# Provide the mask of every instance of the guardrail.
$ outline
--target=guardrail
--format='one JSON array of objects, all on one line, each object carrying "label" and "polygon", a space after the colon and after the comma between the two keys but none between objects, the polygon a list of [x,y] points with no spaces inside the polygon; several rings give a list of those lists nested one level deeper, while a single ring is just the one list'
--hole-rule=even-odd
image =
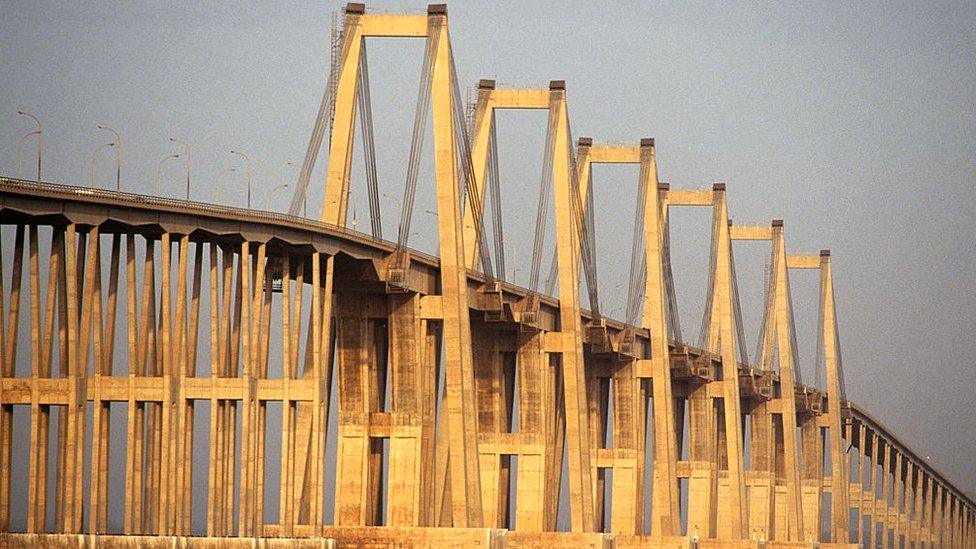
[{"label": "guardrail", "polygon": [[[287,225],[308,230],[315,230],[342,234],[352,239],[385,248],[395,249],[396,243],[345,227],[303,217],[263,210],[248,209],[183,199],[178,199],[96,188],[6,177],[0,177],[0,189],[13,189],[35,193],[40,191],[46,194],[102,204],[114,204],[138,207],[145,209],[163,208],[212,217],[216,215],[252,222],[270,222]],[[411,256],[424,258],[434,263],[440,263],[436,256],[409,248]]]}]

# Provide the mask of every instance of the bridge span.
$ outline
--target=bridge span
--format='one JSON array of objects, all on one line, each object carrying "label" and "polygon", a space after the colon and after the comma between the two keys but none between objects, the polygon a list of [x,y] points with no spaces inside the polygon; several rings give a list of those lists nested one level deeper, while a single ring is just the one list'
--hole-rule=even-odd
[{"label": "bridge span", "polygon": [[[724,183],[708,189],[674,189],[658,180],[653,138],[624,146],[571,137],[565,81],[554,81],[545,89],[513,91],[483,80],[470,118],[460,104],[444,5],[431,5],[426,15],[370,14],[361,4],[350,4],[292,212],[302,203],[326,128],[330,131],[328,173],[320,220],[47,182],[0,178],[0,506],[0,541],[7,546],[108,547],[444,546],[729,547],[976,546],[976,503],[845,395],[829,250],[810,255],[788,253],[783,220],[758,227],[731,223]],[[433,131],[438,243],[437,257],[409,248],[410,208],[404,207],[396,242],[346,228],[355,120],[368,118],[365,38],[374,36],[427,39],[425,66],[418,105],[419,142],[429,114]],[[543,279],[541,243],[534,254],[529,288],[506,282],[502,248],[491,249],[485,216],[499,232],[500,216],[485,205],[497,191],[493,118],[495,109],[542,109],[550,116],[539,212],[552,205],[555,253],[548,280]],[[601,314],[592,228],[590,165],[626,162],[640,167],[626,319]],[[700,345],[684,342],[675,306],[668,213],[679,206],[711,208],[709,284]],[[820,273],[819,336],[826,386],[806,385],[799,379],[789,273],[802,268]],[[770,268],[757,357],[746,353],[734,263],[735,241],[768,242]],[[417,160],[412,153],[403,204],[412,204]],[[121,482],[122,499],[109,498],[112,482]],[[111,528],[109,517],[122,512],[121,528]],[[536,240],[549,227],[540,213]],[[125,438],[111,436],[122,420]]]}]

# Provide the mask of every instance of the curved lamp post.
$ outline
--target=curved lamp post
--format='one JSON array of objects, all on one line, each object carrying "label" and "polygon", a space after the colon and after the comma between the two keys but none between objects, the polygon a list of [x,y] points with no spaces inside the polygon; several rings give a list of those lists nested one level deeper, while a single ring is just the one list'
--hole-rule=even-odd
[{"label": "curved lamp post", "polygon": [[[40,120],[34,115],[25,111],[19,110],[17,114],[29,117],[34,121],[37,126],[36,130],[27,134],[21,138],[20,144],[30,135],[37,135],[37,140],[38,144],[37,151],[37,181],[41,181],[41,171],[43,151],[43,130]],[[20,151],[17,156],[21,156]],[[19,170],[23,171],[22,166]],[[22,172],[20,177],[23,177]]]},{"label": "curved lamp post", "polygon": [[266,199],[265,210],[270,211],[270,207],[271,201],[274,196],[278,191],[288,188],[289,185],[286,183],[282,183],[273,188],[269,193]]},{"label": "curved lamp post", "polygon": [[217,205],[219,197],[219,191],[220,181],[222,177],[226,174],[231,173],[236,171],[236,168],[230,167],[219,172],[215,178],[214,185],[212,202]]},{"label": "curved lamp post", "polygon": [[120,192],[122,158],[123,154],[122,147],[122,142],[120,134],[114,129],[110,127],[102,125],[96,125],[97,129],[111,132],[115,138],[114,142],[116,154],[116,191]]},{"label": "curved lamp post", "polygon": [[190,146],[187,142],[170,137],[168,141],[183,145],[186,157],[185,166],[186,164],[186,200],[189,201],[190,187],[191,159],[190,154]]},{"label": "curved lamp post", "polygon": [[[303,217],[307,217],[307,192],[306,192],[303,198]],[[293,162],[286,162],[286,171],[293,166]]]},{"label": "curved lamp post", "polygon": [[115,147],[117,143],[111,142],[97,146],[92,155],[91,164],[91,188],[95,189],[96,162],[98,153],[103,149],[110,147]]},{"label": "curved lamp post", "polygon": [[24,176],[23,155],[23,146],[26,140],[30,137],[34,135],[40,135],[40,132],[38,130],[34,130],[23,135],[18,142],[18,150],[17,154],[18,160],[18,178],[23,180]]},{"label": "curved lamp post", "polygon": [[179,158],[181,156],[178,154],[173,154],[164,158],[158,162],[156,169],[156,181],[155,194],[158,198],[160,195],[160,174],[162,165],[168,160],[173,159]]},{"label": "curved lamp post", "polygon": [[247,208],[251,209],[252,179],[252,172],[249,157],[243,153],[232,149],[229,153],[239,156],[243,159],[245,170],[245,175],[247,187]]}]

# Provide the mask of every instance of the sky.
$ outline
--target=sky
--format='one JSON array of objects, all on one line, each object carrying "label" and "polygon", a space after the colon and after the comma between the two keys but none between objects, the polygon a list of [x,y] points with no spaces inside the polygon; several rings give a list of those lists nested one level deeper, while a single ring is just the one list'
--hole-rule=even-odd
[{"label": "sky", "polygon": [[[976,409],[972,405],[976,335],[976,4],[966,1],[926,2],[584,2],[551,3],[505,1],[450,3],[451,37],[460,80],[468,88],[484,77],[520,87],[545,86],[550,79],[566,79],[573,136],[592,136],[596,142],[636,143],[641,137],[656,137],[660,178],[675,187],[708,187],[715,181],[727,182],[731,217],[739,224],[763,224],[782,217],[791,254],[831,249],[847,394],[970,495],[976,494]],[[331,15],[341,5],[321,2],[285,3],[142,2],[118,3],[1,2],[0,77],[0,175],[18,175],[17,141],[34,126],[18,109],[36,114],[45,126],[43,180],[90,185],[93,150],[112,136],[95,128],[98,123],[120,130],[123,144],[122,190],[153,194],[159,161],[182,150],[169,137],[192,143],[192,199],[213,201],[216,175],[227,167],[238,169],[221,179],[219,202],[243,206],[246,189],[234,148],[252,157],[254,207],[286,211],[291,189],[267,197],[273,188],[297,178],[329,69]],[[423,42],[387,39],[368,42],[374,122],[385,236],[393,239],[403,186]],[[546,121],[545,113],[506,112],[498,114],[499,157],[509,277],[522,284],[526,282]],[[596,226],[601,299],[611,316],[623,317],[637,167],[594,168]],[[672,231],[676,284],[685,339],[696,342],[706,282],[710,212],[681,210],[673,215]],[[743,243],[734,248],[747,337],[757,339],[767,248]],[[803,377],[814,384],[818,275],[798,272],[792,278]],[[436,250],[429,161],[421,175],[410,245],[428,251]],[[159,193],[176,197],[185,192],[182,159],[162,163]],[[353,174],[355,219],[369,226],[361,154],[357,151]],[[95,164],[96,187],[114,186],[113,155],[104,149]],[[320,211],[325,159],[321,153],[308,199],[313,217]],[[423,13],[423,3],[378,2],[375,8]]]}]

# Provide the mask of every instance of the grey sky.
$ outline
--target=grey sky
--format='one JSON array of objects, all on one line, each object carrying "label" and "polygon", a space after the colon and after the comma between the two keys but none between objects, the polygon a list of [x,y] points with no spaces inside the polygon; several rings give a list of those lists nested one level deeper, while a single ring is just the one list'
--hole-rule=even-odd
[{"label": "grey sky", "polygon": [[[678,187],[728,182],[731,217],[745,224],[785,218],[789,250],[802,253],[831,247],[848,397],[865,407],[965,491],[976,493],[976,413],[972,405],[976,318],[976,6],[973,2],[665,3],[536,3],[506,1],[450,4],[451,39],[463,84],[490,77],[506,83],[543,85],[550,79],[567,79],[573,135],[620,142],[656,136],[661,177]],[[283,4],[15,2],[0,3],[0,129],[0,174],[17,174],[16,140],[32,127],[16,110],[35,112],[45,122],[45,180],[88,185],[92,149],[107,138],[94,130],[100,122],[121,130],[125,146],[124,189],[152,193],[156,161],[179,150],[166,140],[172,136],[193,142],[194,198],[209,201],[216,172],[235,163],[229,148],[247,150],[255,161],[255,206],[263,205],[267,191],[281,181],[294,180],[306,146],[329,66],[330,3]],[[388,40],[369,45],[382,192],[401,194],[422,44]],[[546,116],[507,114],[498,116],[508,254],[524,284]],[[595,172],[601,294],[621,318],[626,282],[632,220],[629,198],[636,190],[637,168],[598,168]],[[673,226],[677,283],[686,340],[697,340],[708,250],[707,213],[678,213]],[[792,279],[805,380],[812,383],[817,299],[815,274]],[[750,342],[755,339],[765,250],[745,244],[735,250]],[[434,247],[429,183],[416,204],[414,244],[425,250]],[[172,161],[164,173],[163,194],[179,195],[182,165]],[[222,193],[228,203],[243,204],[243,182],[229,177]],[[396,200],[383,198],[386,238],[394,238]],[[318,213],[324,160],[321,154],[309,207]],[[110,154],[99,165],[99,186],[110,185]],[[421,10],[425,4],[384,2],[370,5]],[[366,201],[357,196],[357,216],[365,221]],[[284,210],[290,197],[283,193],[273,206]],[[360,160],[353,178],[362,187]]]}]

